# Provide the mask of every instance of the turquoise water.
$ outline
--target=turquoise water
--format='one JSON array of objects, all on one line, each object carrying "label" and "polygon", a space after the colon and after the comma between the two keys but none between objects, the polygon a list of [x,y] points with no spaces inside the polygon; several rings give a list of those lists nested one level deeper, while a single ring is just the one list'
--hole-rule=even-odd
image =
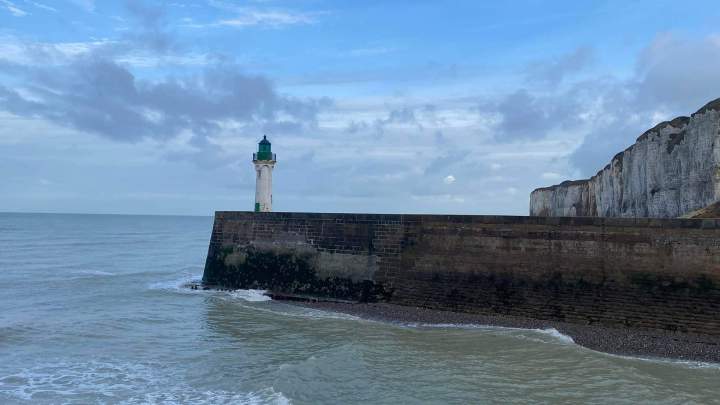
[{"label": "turquoise water", "polygon": [[553,330],[536,331],[476,326],[472,327],[394,325],[360,320],[351,316],[301,308],[269,300],[256,291],[217,292],[195,291],[182,287],[188,281],[200,279],[213,219],[207,217],[177,217],[17,214],[0,214],[0,403],[238,403],[242,404],[403,403],[712,403],[720,400],[720,365],[637,359],[601,354],[578,346]]}]

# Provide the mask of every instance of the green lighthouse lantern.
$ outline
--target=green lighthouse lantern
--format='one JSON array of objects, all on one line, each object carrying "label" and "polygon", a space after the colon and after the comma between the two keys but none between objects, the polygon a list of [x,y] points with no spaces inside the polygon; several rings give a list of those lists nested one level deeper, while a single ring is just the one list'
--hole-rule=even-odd
[{"label": "green lighthouse lantern", "polygon": [[275,160],[273,155],[271,151],[271,143],[267,139],[265,135],[264,135],[262,140],[258,143],[258,152],[254,155],[254,160],[263,161],[268,161]]}]

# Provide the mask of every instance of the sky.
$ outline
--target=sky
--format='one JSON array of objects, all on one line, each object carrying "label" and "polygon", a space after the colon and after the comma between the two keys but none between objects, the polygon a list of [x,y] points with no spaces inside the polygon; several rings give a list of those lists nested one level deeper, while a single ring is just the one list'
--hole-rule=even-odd
[{"label": "sky", "polygon": [[518,1],[506,2],[398,0],[329,1],[325,0],[202,0],[186,1],[0,0],[0,211],[149,214],[210,215],[216,210],[253,210],[255,178],[251,157],[265,133],[278,159],[273,178],[273,209],[279,211],[528,215],[529,193],[535,188],[591,176],[657,122],[692,113],[720,95],[720,9],[715,1]]}]

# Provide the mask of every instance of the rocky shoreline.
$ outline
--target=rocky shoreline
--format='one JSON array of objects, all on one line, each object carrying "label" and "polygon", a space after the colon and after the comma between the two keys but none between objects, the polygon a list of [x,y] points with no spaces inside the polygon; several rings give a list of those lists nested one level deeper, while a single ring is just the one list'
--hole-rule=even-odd
[{"label": "rocky shoreline", "polygon": [[613,354],[655,358],[667,358],[694,361],[720,363],[720,337],[694,334],[688,334],[657,330],[613,328],[600,326],[582,325],[558,321],[540,320],[498,315],[487,315],[444,311],[382,303],[360,303],[316,301],[282,300],[295,305],[348,314],[371,320],[396,323],[444,324],[464,325],[482,325],[536,329],[554,328],[563,334],[571,337],[575,343],[590,349]]}]

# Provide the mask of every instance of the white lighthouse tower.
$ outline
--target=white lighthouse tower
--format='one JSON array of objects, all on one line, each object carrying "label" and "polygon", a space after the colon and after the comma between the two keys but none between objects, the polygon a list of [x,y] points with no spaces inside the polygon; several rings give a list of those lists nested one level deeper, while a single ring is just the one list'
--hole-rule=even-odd
[{"label": "white lighthouse tower", "polygon": [[253,154],[253,161],[256,172],[256,188],[254,212],[268,212],[272,211],[272,173],[276,160],[276,155],[271,152],[271,144],[267,139],[265,135],[259,143],[258,152]]}]

